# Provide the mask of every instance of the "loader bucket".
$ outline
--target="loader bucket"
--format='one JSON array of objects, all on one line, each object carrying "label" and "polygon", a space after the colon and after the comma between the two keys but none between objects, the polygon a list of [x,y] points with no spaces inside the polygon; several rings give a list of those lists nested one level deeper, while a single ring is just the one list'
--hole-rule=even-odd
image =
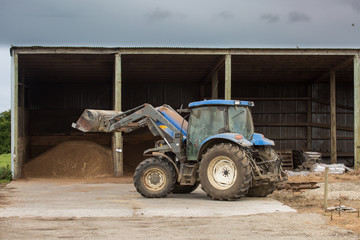
[{"label": "loader bucket", "polygon": [[86,109],[80,117],[77,122],[72,124],[72,127],[77,129],[83,132],[107,132],[107,129],[105,124],[107,120],[111,118],[116,116],[122,112],[120,111],[102,110]]}]

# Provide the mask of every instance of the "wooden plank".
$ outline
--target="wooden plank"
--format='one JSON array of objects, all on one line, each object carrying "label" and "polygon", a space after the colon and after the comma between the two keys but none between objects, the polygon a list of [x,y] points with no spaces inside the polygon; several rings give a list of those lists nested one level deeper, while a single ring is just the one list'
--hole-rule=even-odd
[{"label": "wooden plank", "polygon": [[215,71],[212,75],[212,99],[218,99],[218,71]]},{"label": "wooden plank", "polygon": [[[308,101],[309,99],[309,97],[240,97],[234,97],[233,99],[245,100],[252,101]],[[311,101],[314,102],[321,104],[328,105],[330,105],[330,102],[327,101],[314,98],[310,98]],[[339,104],[335,107],[342,109],[351,110],[353,111],[354,109],[353,107],[340,104]]]},{"label": "wooden plank", "polygon": [[217,71],[218,73],[219,69],[223,67],[225,63],[225,56],[221,57],[220,59],[215,66],[204,79],[202,82],[202,84],[206,84],[207,81],[211,78],[213,78],[213,76]]},{"label": "wooden plank", "polygon": [[360,62],[359,55],[356,55],[354,59],[354,154],[355,156],[354,160],[354,164],[356,169],[360,169]]},{"label": "wooden plank", "polygon": [[18,86],[19,78],[18,72],[19,68],[18,67],[18,54],[14,54],[13,56],[12,67],[12,109],[11,114],[12,114],[11,118],[12,118],[11,128],[12,136],[11,159],[11,167],[14,180],[15,179],[17,179],[21,177],[21,170],[22,166],[20,166],[20,162],[18,160],[18,142],[19,138],[18,133],[18,120],[19,122],[18,115],[18,93],[19,95]]},{"label": "wooden plank", "polygon": [[331,119],[331,125],[330,123],[331,129],[330,128],[331,133],[331,163],[337,163],[337,151],[336,132],[336,84],[335,71],[331,71],[330,76],[330,99]]},{"label": "wooden plank", "polygon": [[250,101],[307,101],[312,99],[308,97],[240,97],[234,97],[233,99],[245,100]]},{"label": "wooden plank", "polygon": [[[112,147],[114,159],[114,176],[123,176],[124,163],[123,162],[123,142],[122,133],[120,132],[117,132],[113,133],[113,147]],[[114,91],[115,91],[114,96],[114,110],[119,111],[121,111],[121,107],[122,101],[121,103],[122,88],[121,55],[119,54],[115,54],[115,62]]]},{"label": "wooden plank", "polygon": [[[354,155],[354,153],[352,152],[337,152],[337,156],[340,157],[353,157]],[[322,157],[331,157],[331,152],[322,152]]]},{"label": "wooden plank", "polygon": [[200,85],[199,92],[200,95],[200,99],[204,99],[205,97],[205,86],[204,85]]},{"label": "wooden plank", "polygon": [[[348,110],[354,111],[354,108],[349,106],[339,104],[335,107]],[[322,100],[313,98],[312,101],[315,102],[326,105],[330,105],[330,102],[329,102]]]},{"label": "wooden plank", "polygon": [[[309,84],[307,87],[307,93],[309,100],[307,100],[307,122],[311,124],[312,120],[312,101],[310,100],[312,97],[312,84]],[[310,124],[308,127],[307,125],[307,150],[311,150],[312,148],[312,128]]]},{"label": "wooden plank", "polygon": [[231,55],[229,54],[228,53],[225,57],[225,100],[231,100]]},{"label": "wooden plank", "polygon": [[[255,127],[256,126],[273,127],[305,127],[310,126],[318,128],[330,129],[331,127],[331,126],[327,124],[313,123],[315,122],[310,123],[304,122],[254,122]],[[354,128],[352,127],[340,126],[336,126],[337,130],[348,131],[354,131]]]},{"label": "wooden plank", "polygon": [[321,76],[315,79],[314,83],[319,82],[322,80],[323,80],[329,77],[329,74],[331,78],[331,72],[335,72],[349,65],[353,62],[353,57],[351,57],[344,62],[333,68],[332,69]]}]

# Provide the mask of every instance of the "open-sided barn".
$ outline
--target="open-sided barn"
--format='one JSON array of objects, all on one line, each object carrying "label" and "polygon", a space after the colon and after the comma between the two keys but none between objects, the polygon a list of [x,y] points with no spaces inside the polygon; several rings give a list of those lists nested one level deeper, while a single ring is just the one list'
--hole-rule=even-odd
[{"label": "open-sided barn", "polygon": [[112,149],[115,176],[123,175],[125,166],[139,161],[144,150],[152,146],[152,138],[147,131],[139,131],[127,135],[119,133],[98,133],[84,134],[71,127],[71,123],[76,121],[85,108],[126,110],[146,102],[156,106],[167,103],[176,109],[195,100],[214,98],[249,100],[256,102],[252,110],[256,131],[275,141],[277,149],[304,149],[322,152],[323,156],[334,161],[343,161],[350,165],[354,163],[360,166],[360,125],[359,121],[360,89],[360,49],[259,49],[237,48],[120,48],[70,47],[25,47],[15,46],[11,48],[12,64],[12,168],[15,179],[21,177],[24,164],[62,142],[78,140],[92,141]]}]

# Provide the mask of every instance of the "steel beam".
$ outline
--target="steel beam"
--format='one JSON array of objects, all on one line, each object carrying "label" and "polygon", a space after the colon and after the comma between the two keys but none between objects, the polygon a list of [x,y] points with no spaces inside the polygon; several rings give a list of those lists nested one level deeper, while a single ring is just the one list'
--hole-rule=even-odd
[{"label": "steel beam", "polygon": [[360,62],[359,55],[356,55],[354,59],[354,164],[356,169],[360,169]]},{"label": "steel beam", "polygon": [[331,119],[331,145],[331,163],[337,163],[337,151],[336,132],[336,86],[335,71],[331,71],[330,76],[330,99]]},{"label": "steel beam", "polygon": [[231,100],[231,55],[229,54],[228,53],[225,57],[225,100]]},{"label": "steel beam", "polygon": [[[113,135],[113,148],[114,170],[114,176],[123,176],[123,140],[122,133],[120,132],[114,132]],[[121,104],[122,106],[121,100],[122,90],[121,92],[122,86],[121,61],[121,55],[119,54],[115,54],[115,58],[114,85],[114,110],[119,111],[121,111]]]}]

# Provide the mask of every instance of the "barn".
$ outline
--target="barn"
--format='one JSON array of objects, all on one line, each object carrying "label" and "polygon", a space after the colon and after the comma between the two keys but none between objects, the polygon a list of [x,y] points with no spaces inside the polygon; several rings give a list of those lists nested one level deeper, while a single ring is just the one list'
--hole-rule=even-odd
[{"label": "barn", "polygon": [[82,133],[70,127],[86,108],[102,109],[127,110],[146,102],[158,106],[166,103],[176,109],[198,100],[214,98],[225,99],[237,99],[254,101],[255,105],[252,109],[253,117],[256,131],[275,141],[277,150],[296,150],[301,149],[321,152],[324,159],[333,162],[343,162],[350,166],[360,166],[360,125],[359,121],[360,89],[360,49],[242,48],[206,48],[92,47],[66,47],[14,46],[9,50],[12,57],[12,170],[15,179],[23,176],[24,165],[61,143],[69,141],[89,141],[111,149],[113,176],[122,176],[142,159],[142,152],[153,145],[153,137],[146,129],[127,134],[115,133]]}]

